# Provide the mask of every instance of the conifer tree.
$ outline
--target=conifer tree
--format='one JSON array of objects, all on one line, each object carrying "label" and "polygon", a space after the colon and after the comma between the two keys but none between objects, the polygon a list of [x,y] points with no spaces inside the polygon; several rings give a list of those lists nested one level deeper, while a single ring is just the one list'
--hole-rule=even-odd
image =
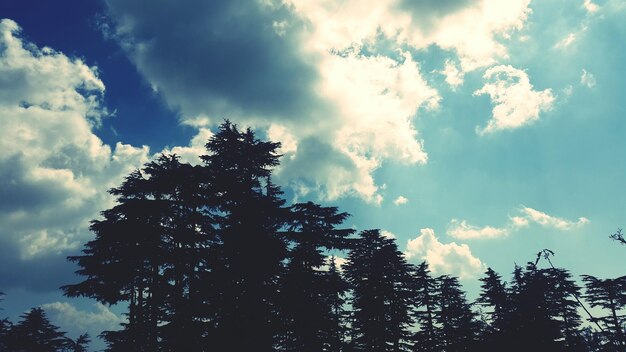
[{"label": "conifer tree", "polygon": [[488,330],[483,332],[484,345],[486,349],[497,350],[501,350],[505,349],[507,340],[506,336],[510,323],[510,300],[507,292],[507,288],[500,275],[490,268],[488,268],[484,277],[479,280],[482,282],[481,291],[477,303],[485,307],[489,307],[492,311],[488,312],[489,320]]},{"label": "conifer tree", "polygon": [[[529,262],[525,269],[518,266],[515,268],[513,281],[511,285],[512,310],[511,315],[511,324],[508,336],[511,351],[528,351],[532,350],[561,351],[563,347],[561,341],[563,337],[557,320],[553,318],[554,311],[551,303],[546,300],[550,287],[550,283],[544,271],[537,268],[536,264]],[[531,340],[528,336],[534,336]]]},{"label": "conifer tree", "polygon": [[592,307],[599,307],[606,310],[610,314],[596,319],[604,328],[603,334],[608,343],[606,349],[610,351],[622,351],[626,349],[626,344],[624,327],[626,324],[626,314],[620,314],[620,311],[626,308],[626,276],[622,276],[614,279],[600,279],[590,275],[582,275],[586,290],[585,299],[589,302]]},{"label": "conifer tree", "polygon": [[346,324],[346,318],[347,312],[345,306],[347,301],[346,297],[349,289],[349,285],[343,277],[335,260],[335,257],[331,257],[328,271],[324,276],[325,282],[323,286],[322,299],[323,303],[327,310],[326,322],[322,335],[322,351],[332,352],[335,351],[339,352],[344,351],[345,345],[345,341],[348,330]]},{"label": "conifer tree", "polygon": [[360,234],[361,239],[354,247],[349,255],[345,271],[348,280],[352,286],[352,330],[353,340],[351,341],[352,349],[356,351],[407,351],[410,338],[409,327],[412,323],[410,311],[411,301],[409,266],[393,240],[382,236],[378,230],[367,230]]},{"label": "conifer tree", "polygon": [[415,308],[413,312],[418,328],[413,338],[413,346],[412,351],[419,352],[430,352],[439,351],[439,330],[436,324],[436,318],[437,282],[431,275],[427,262],[424,261],[412,270],[412,279],[413,305]]},{"label": "conifer tree", "polygon": [[89,334],[86,333],[81,335],[74,341],[70,339],[68,345],[69,343],[68,350],[70,352],[87,352],[88,348],[88,346],[91,341]]},{"label": "conifer tree", "polygon": [[327,252],[334,249],[343,250],[347,249],[348,237],[354,231],[350,229],[340,229],[334,228],[343,222],[348,215],[344,213],[339,213],[336,207],[324,207],[310,202],[292,205],[287,234],[291,248],[284,276],[281,281],[282,293],[281,305],[285,328],[282,344],[285,351],[328,351],[329,345],[337,347],[338,317],[339,312],[338,301],[346,290],[333,262],[329,270],[321,270],[327,263]]},{"label": "conifer tree", "polygon": [[559,329],[562,340],[560,344],[563,351],[573,352],[580,351],[584,351],[584,341],[580,332],[581,319],[578,312],[579,304],[576,299],[580,293],[580,288],[572,278],[570,273],[567,270],[559,268],[542,269],[542,274],[545,275],[549,286],[544,298],[548,308],[551,319],[555,321]]},{"label": "conifer tree", "polygon": [[457,278],[448,275],[444,275],[437,278],[438,286],[438,290],[436,318],[441,327],[440,340],[443,351],[449,352],[464,351],[470,351],[475,348],[477,336],[477,326],[474,315]]},{"label": "conifer tree", "polygon": [[50,322],[42,308],[32,308],[29,312],[25,313],[21,316],[22,320],[11,328],[6,346],[6,351],[17,352],[60,352],[65,351],[71,347],[71,341],[66,337],[64,332],[60,331],[58,327],[50,323]]},{"label": "conifer tree", "polygon": [[272,168],[278,165],[279,156],[276,151],[280,144],[258,140],[250,129],[242,131],[226,120],[206,144],[208,154],[201,157],[205,163],[204,167],[207,187],[207,206],[211,211],[219,242],[210,253],[211,261],[205,291],[212,306],[213,331],[208,335],[207,344],[219,350],[229,351],[272,351],[280,331],[278,282],[286,255],[286,245],[284,239],[278,236],[277,232],[285,227],[288,211],[284,206],[284,200],[279,196],[283,193],[270,180]]},{"label": "conifer tree", "polygon": [[143,169],[132,172],[118,188],[114,188],[109,192],[118,197],[118,204],[102,213],[104,219],[92,221],[91,229],[96,235],[95,239],[87,243],[82,255],[67,257],[71,261],[76,262],[80,268],[77,273],[87,278],[83,282],[62,287],[66,295],[92,297],[104,303],[114,304],[123,301],[129,302],[128,323],[124,324],[124,332],[104,334],[105,338],[112,338],[111,346],[120,346],[138,351],[155,351],[169,343],[193,351],[192,345],[199,334],[192,328],[194,306],[189,300],[192,283],[198,281],[196,273],[201,262],[200,251],[208,242],[210,233],[204,216],[200,210],[204,205],[198,201],[199,184],[190,165],[181,163],[176,155],[162,155],[154,161],[147,163]]}]

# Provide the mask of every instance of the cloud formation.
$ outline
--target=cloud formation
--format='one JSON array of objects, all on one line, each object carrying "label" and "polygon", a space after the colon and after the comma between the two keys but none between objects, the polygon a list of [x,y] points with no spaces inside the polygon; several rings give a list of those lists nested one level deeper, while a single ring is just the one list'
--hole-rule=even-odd
[{"label": "cloud formation", "polygon": [[346,195],[356,195],[369,202],[378,204],[383,200],[372,174],[385,160],[395,160],[408,164],[427,163],[427,154],[413,121],[423,112],[439,108],[440,95],[428,82],[410,52],[436,45],[458,57],[457,64],[448,63],[443,71],[449,84],[456,86],[461,85],[464,72],[490,65],[507,56],[506,48],[501,42],[523,27],[529,13],[528,0],[515,0],[504,5],[494,0],[469,1],[415,2],[394,0],[366,1],[349,0],[340,2],[322,0],[254,1],[213,1],[207,4],[189,0],[174,4],[139,1],[106,0],[114,30],[114,36],[146,79],[172,107],[179,110],[185,121],[199,121],[199,115],[210,126],[225,116],[254,127],[268,129],[268,134],[288,146],[278,181],[295,189],[301,197],[315,191],[323,200],[333,200]]},{"label": "cloud formation", "polygon": [[5,19],[0,22],[0,130],[0,177],[3,181],[0,186],[0,239],[3,247],[16,248],[13,252],[25,259],[48,253],[56,253],[77,247],[86,239],[88,222],[95,217],[101,209],[113,201],[105,191],[120,181],[123,175],[147,160],[147,147],[137,148],[119,142],[113,149],[104,143],[92,132],[106,113],[99,102],[105,89],[95,67],[89,67],[79,59],[72,59],[50,48],[39,48],[21,39],[19,26],[13,21]]},{"label": "cloud formation", "polygon": [[402,196],[398,196],[394,201],[393,203],[397,206],[399,206],[408,203],[408,199],[406,197]]},{"label": "cloud formation", "polygon": [[584,69],[583,68],[582,73],[580,80],[580,83],[585,86],[589,88],[593,88],[596,84],[597,83],[594,75]]},{"label": "cloud formation", "polygon": [[539,119],[539,114],[552,108],[555,98],[550,88],[540,91],[534,90],[527,73],[508,65],[499,65],[488,69],[484,74],[484,78],[492,82],[487,83],[480,89],[475,91],[473,95],[489,95],[493,105],[492,116],[486,127],[478,130],[480,134],[492,133],[496,131],[518,128],[529,124]]},{"label": "cloud formation", "polygon": [[56,302],[45,304],[41,306],[50,316],[52,322],[71,334],[76,336],[88,332],[92,338],[98,336],[102,331],[119,330],[120,326],[125,320],[114,313],[106,306],[100,303],[94,303],[95,311],[86,311],[77,309],[75,306],[67,302]]},{"label": "cloud formation", "polygon": [[498,228],[490,226],[480,227],[470,225],[464,220],[453,219],[448,226],[447,234],[455,238],[464,240],[471,239],[484,239],[499,238],[508,235],[508,230],[505,228]]},{"label": "cloud formation", "polygon": [[520,207],[518,215],[510,216],[507,224],[501,228],[489,226],[480,227],[468,224],[466,220],[451,219],[447,229],[447,234],[455,238],[464,240],[501,238],[521,229],[530,226],[531,222],[546,228],[550,228],[562,231],[567,231],[579,228],[590,222],[588,218],[582,217],[575,221],[568,220],[551,215],[529,207]]},{"label": "cloud formation", "polygon": [[547,228],[551,228],[564,231],[571,230],[583,226],[589,222],[589,218],[581,217],[576,221],[568,220],[554,216],[548,214],[529,207],[524,207],[520,210],[523,215],[523,217],[512,218],[512,222],[514,226],[521,227],[527,226],[529,222],[535,223]]},{"label": "cloud formation", "polygon": [[418,261],[425,260],[429,265],[431,270],[438,275],[445,274],[455,275],[462,279],[475,277],[484,271],[486,267],[479,258],[475,257],[467,244],[458,244],[454,242],[443,244],[436,236],[433,229],[428,228],[420,229],[420,235],[413,239],[408,239],[405,256],[409,260]]},{"label": "cloud formation", "polygon": [[591,1],[593,0],[584,0],[583,5],[584,9],[590,14],[594,14],[595,13],[599,10],[599,6],[596,4]]}]

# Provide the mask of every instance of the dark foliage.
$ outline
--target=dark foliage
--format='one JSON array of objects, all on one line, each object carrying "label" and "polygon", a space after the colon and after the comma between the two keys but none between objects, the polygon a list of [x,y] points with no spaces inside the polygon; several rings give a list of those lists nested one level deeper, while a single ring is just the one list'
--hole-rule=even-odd
[{"label": "dark foliage", "polygon": [[[412,351],[435,352],[485,351],[624,352],[626,348],[624,328],[626,321],[626,276],[608,280],[584,275],[585,295],[567,270],[552,266],[551,251],[545,250],[524,267],[516,266],[509,283],[489,267],[481,281],[481,293],[476,302],[469,302],[456,276],[433,276],[426,261],[416,266],[408,263],[392,238],[385,237],[377,230],[365,230],[356,235],[352,229],[342,227],[348,215],[333,207],[307,202],[287,206],[279,187],[271,182],[272,170],[279,164],[278,143],[260,141],[250,129],[242,131],[226,120],[206,145],[207,153],[201,157],[203,164],[196,166],[181,162],[176,155],[163,155],[127,176],[120,186],[110,190],[118,202],[90,225],[95,238],[86,244],[81,254],[67,258],[77,264],[81,282],[61,287],[67,296],[86,296],[106,304],[127,303],[127,320],[118,331],[104,331],[100,336],[107,342],[107,351],[198,351],[389,352]],[[91,338],[86,334],[73,341],[48,321],[43,310],[35,307],[16,324],[0,319],[0,351],[86,351]],[[585,322],[580,316],[581,298],[602,314]],[[547,268],[538,267],[542,257],[551,265]],[[623,242],[620,230],[612,238]]]}]

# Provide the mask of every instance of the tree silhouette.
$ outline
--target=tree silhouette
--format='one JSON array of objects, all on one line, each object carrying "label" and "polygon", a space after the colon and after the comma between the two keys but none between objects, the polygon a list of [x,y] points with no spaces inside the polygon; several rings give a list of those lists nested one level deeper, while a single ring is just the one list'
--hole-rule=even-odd
[{"label": "tree silhouette", "polygon": [[219,350],[242,351],[271,351],[280,332],[278,282],[286,255],[286,242],[276,233],[286,225],[288,211],[284,206],[285,201],[279,196],[283,193],[270,181],[271,169],[279,164],[276,151],[280,144],[260,141],[251,130],[239,131],[236,126],[226,121],[206,144],[208,154],[201,157],[205,163],[208,206],[211,210],[220,243],[211,254],[210,274],[207,281],[216,289],[210,299],[215,309],[214,330],[210,337],[211,343]]},{"label": "tree silhouette", "polygon": [[336,207],[324,207],[310,202],[292,205],[287,234],[291,248],[285,273],[281,281],[283,297],[281,303],[285,329],[282,343],[285,351],[337,351],[338,335],[341,310],[339,299],[347,289],[333,262],[329,270],[322,270],[322,266],[327,265],[327,251],[335,249],[346,250],[348,242],[347,237],[355,231],[348,229],[335,229],[348,217],[347,213],[339,213]]},{"label": "tree silhouette", "polygon": [[[608,312],[606,316],[591,320],[603,329],[600,334],[582,326],[578,312],[580,289],[567,270],[553,267],[548,257],[554,254],[546,249],[524,268],[516,265],[508,285],[491,267],[480,280],[482,290],[474,306],[468,303],[458,278],[448,275],[433,277],[426,261],[416,266],[408,264],[393,239],[384,236],[377,230],[364,231],[354,238],[354,230],[341,228],[348,215],[335,207],[306,202],[287,206],[279,187],[271,181],[272,171],[278,164],[278,143],[260,141],[250,129],[242,131],[226,120],[208,141],[201,165],[184,164],[176,155],[161,155],[127,176],[119,187],[109,190],[118,202],[90,224],[95,237],[86,244],[81,254],[67,258],[78,265],[81,282],[61,287],[65,295],[90,297],[106,304],[128,304],[127,320],[118,331],[105,331],[100,335],[107,344],[107,351],[258,351],[339,352],[368,351],[380,352],[533,351],[624,351],[626,292],[626,277],[604,280],[584,275],[587,302]],[[34,308],[15,325],[6,319],[0,321],[0,351],[85,351],[90,338],[86,333],[73,342],[48,321],[41,308]],[[551,264],[547,269],[537,267],[542,256]],[[347,263],[339,267],[336,255],[347,256]],[[612,237],[619,241],[623,238],[619,229]]]},{"label": "tree silhouette", "polygon": [[345,267],[346,276],[352,287],[352,330],[353,338],[351,342],[353,351],[402,351],[407,350],[410,334],[408,328],[412,321],[409,310],[411,302],[409,266],[393,240],[382,236],[378,230],[371,230],[360,233],[361,240],[356,244],[348,257],[348,261]]},{"label": "tree silhouette", "polygon": [[341,274],[334,257],[331,258],[328,271],[324,276],[325,281],[323,286],[322,299],[323,304],[326,308],[326,320],[322,334],[322,351],[344,351],[345,345],[345,341],[348,330],[346,323],[346,317],[347,313],[345,308],[346,300],[346,296],[350,286]]},{"label": "tree silhouette", "polygon": [[506,334],[510,326],[510,322],[511,304],[506,285],[502,280],[501,276],[492,269],[488,267],[484,277],[479,280],[482,282],[481,291],[477,303],[485,307],[488,307],[492,310],[488,313],[489,319],[489,323],[488,330],[483,332],[484,345],[486,349],[497,350],[504,350],[507,345],[507,339]]},{"label": "tree silhouette", "polygon": [[603,335],[608,341],[607,350],[614,351],[623,351],[626,347],[624,327],[626,323],[626,314],[619,314],[619,311],[626,308],[626,276],[622,276],[614,279],[599,279],[590,275],[582,275],[586,290],[585,297],[592,307],[599,307],[609,311],[609,315],[595,319],[604,327]]},{"label": "tree silhouette", "polygon": [[64,332],[61,332],[57,326],[51,324],[42,308],[33,308],[29,311],[21,316],[22,320],[11,328],[6,346],[6,351],[17,352],[56,352],[65,351],[71,347],[71,341],[66,337]]},{"label": "tree silhouette", "polygon": [[413,338],[413,351],[428,352],[439,351],[439,338],[440,332],[436,324],[435,318],[436,310],[435,306],[437,298],[437,280],[431,276],[427,262],[424,261],[412,270],[411,290],[413,293],[413,306],[416,308],[413,313],[415,321],[418,325],[418,329]]},{"label": "tree silhouette", "polygon": [[456,352],[457,351],[470,351],[475,348],[478,330],[474,315],[457,278],[448,275],[444,275],[437,278],[438,288],[436,318],[441,327],[440,342],[444,351]]},{"label": "tree silhouette", "polygon": [[626,245],[626,239],[625,239],[623,234],[622,233],[622,229],[618,229],[615,233],[609,236],[612,239],[624,245]]},{"label": "tree silhouette", "polygon": [[86,333],[81,335],[74,341],[70,340],[68,342],[68,351],[73,352],[87,352],[87,350],[88,346],[91,341],[89,334]]}]

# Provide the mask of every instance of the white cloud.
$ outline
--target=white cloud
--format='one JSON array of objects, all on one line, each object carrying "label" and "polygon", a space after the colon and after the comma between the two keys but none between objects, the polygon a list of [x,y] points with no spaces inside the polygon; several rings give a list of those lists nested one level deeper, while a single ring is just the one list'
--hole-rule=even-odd
[{"label": "white cloud", "polygon": [[467,71],[493,64],[497,59],[506,57],[508,53],[498,38],[508,38],[512,32],[522,28],[530,12],[529,0],[512,0],[505,3],[495,0],[437,2],[393,0],[366,1],[348,0],[340,2],[325,0],[316,1],[300,0],[289,0],[297,13],[311,23],[312,27],[307,46],[318,51],[331,49],[340,50],[374,42],[380,33],[395,41],[399,45],[408,45],[417,49],[422,49],[432,45],[454,52],[459,56],[463,70]]},{"label": "white cloud", "polygon": [[99,303],[94,304],[95,311],[86,311],[77,309],[75,306],[67,302],[56,302],[45,304],[41,306],[50,316],[52,322],[64,329],[71,329],[76,335],[88,332],[92,337],[97,336],[103,331],[108,330],[120,330],[120,324],[126,320],[118,316],[103,304]]},{"label": "white cloud", "polygon": [[332,260],[333,258],[339,271],[343,271],[344,265],[348,262],[346,258],[333,256],[327,256],[325,259],[325,264],[318,270],[323,271],[328,271]]},{"label": "white cloud", "polygon": [[112,199],[105,191],[120,182],[121,178],[148,158],[147,147],[137,148],[119,143],[113,149],[104,143],[91,131],[107,113],[99,103],[105,89],[95,67],[89,67],[79,59],[72,59],[50,48],[39,48],[21,39],[19,27],[13,20],[0,20],[0,157],[0,178],[4,181],[0,185],[0,238],[3,246],[16,246],[22,258],[30,258],[47,253],[56,253],[78,247],[88,235],[87,228],[90,220],[97,217],[99,211],[111,204]]},{"label": "white cloud", "polygon": [[485,265],[476,257],[471,252],[470,247],[466,244],[458,244],[454,242],[445,244],[440,242],[431,228],[420,229],[420,235],[413,239],[408,240],[405,255],[408,260],[412,259],[415,261],[426,260],[433,272],[437,274],[450,274],[463,279],[475,277],[485,270]]},{"label": "white cloud", "polygon": [[386,230],[381,230],[380,232],[381,236],[382,236],[389,239],[396,239],[396,235],[391,232],[390,232]]},{"label": "white cloud", "polygon": [[583,68],[582,73],[580,80],[580,83],[588,87],[589,88],[593,88],[596,84],[597,83],[594,75],[584,69]]},{"label": "white cloud", "polygon": [[455,63],[450,60],[446,60],[445,63],[444,68],[441,72],[445,77],[445,81],[454,89],[463,84],[464,78],[464,74],[459,69]]},{"label": "white cloud", "polygon": [[181,157],[180,158],[181,162],[185,162],[189,163],[193,165],[198,165],[202,162],[199,156],[206,154],[206,150],[205,145],[209,139],[214,135],[208,128],[201,127],[198,131],[196,135],[192,138],[188,146],[184,147],[180,146],[176,146],[171,148],[165,148],[162,153],[171,154],[175,154]]},{"label": "white cloud", "polygon": [[591,1],[593,0],[584,0],[583,5],[583,6],[585,9],[589,14],[593,14],[597,12],[599,10],[599,6],[596,4]]},{"label": "white cloud", "polygon": [[[526,207],[521,208],[521,212],[524,216],[528,222],[533,222],[545,227],[566,231],[581,227],[590,222],[588,218],[581,217],[576,221],[572,221],[550,215],[532,208]],[[515,221],[514,224],[521,224],[522,226],[526,226],[525,222],[519,222]]]},{"label": "white cloud", "polygon": [[448,226],[447,234],[455,238],[464,240],[471,239],[486,239],[503,237],[509,234],[507,228],[498,228],[490,226],[480,227],[475,226],[467,224],[465,220],[460,221],[456,219],[453,219]]},{"label": "white cloud", "polygon": [[481,89],[474,92],[474,95],[480,95],[485,94],[489,95],[493,105],[492,117],[485,128],[478,130],[479,134],[491,133],[499,130],[514,129],[527,125],[539,119],[539,113],[550,110],[555,100],[550,88],[542,91],[535,91],[529,80],[527,73],[523,71],[507,65],[500,65],[489,69],[484,73],[484,78],[493,81],[485,84]]},{"label": "white cloud", "polygon": [[573,87],[572,85],[568,85],[568,86],[562,89],[562,93],[566,96],[568,97],[572,95],[573,91]]},{"label": "white cloud", "polygon": [[[418,66],[407,53],[403,53],[402,58],[397,60],[382,56],[364,56],[352,53],[343,56],[327,53],[320,65],[321,80],[317,91],[332,108],[334,119],[316,119],[313,125],[301,124],[272,124],[269,134],[280,139],[288,150],[288,156],[281,167],[280,177],[299,184],[296,189],[317,189],[324,199],[333,200],[346,194],[357,195],[370,202],[378,204],[383,200],[372,174],[384,160],[391,159],[410,164],[426,163],[428,157],[411,121],[420,109],[437,109],[440,96],[422,77]],[[320,148],[326,149],[326,153],[320,154]],[[317,163],[313,155],[321,156]]]},{"label": "white cloud", "polygon": [[408,203],[408,199],[403,196],[398,196],[394,201],[393,203],[397,206],[402,205]]},{"label": "white cloud", "polygon": [[529,227],[531,223],[534,223],[549,228],[566,231],[582,227],[590,221],[586,218],[581,216],[577,221],[572,221],[553,216],[529,207],[523,207],[519,209],[519,215],[509,217],[509,220],[505,227],[495,227],[489,226],[479,227],[468,224],[466,220],[451,219],[447,229],[447,234],[455,238],[464,240],[479,239],[488,239],[504,237],[523,228]]},{"label": "white cloud", "polygon": [[519,216],[512,216],[514,217],[510,217],[510,222],[511,226],[515,229],[523,228],[529,226],[529,219],[525,217]]},{"label": "white cloud", "polygon": [[[423,2],[398,0],[360,1],[301,0],[246,2],[212,1],[210,5],[193,5],[143,2],[152,9],[149,14],[123,0],[107,0],[110,14],[117,25],[114,34],[138,69],[172,107],[179,109],[184,118],[197,125],[197,116],[204,116],[214,124],[216,117],[226,116],[257,128],[267,128],[271,136],[279,138],[287,155],[281,166],[279,181],[294,188],[300,196],[315,190],[323,200],[333,200],[346,195],[355,195],[379,205],[383,198],[372,174],[386,160],[396,160],[409,164],[426,163],[427,155],[414,123],[421,110],[437,108],[440,98],[438,92],[429,85],[409,52],[435,45],[459,57],[446,65],[444,72],[449,85],[461,85],[464,72],[491,65],[508,55],[502,43],[523,26],[530,12],[528,0],[511,0],[505,4],[498,0]],[[391,50],[378,50],[381,37]],[[189,57],[188,64],[180,65],[180,57]],[[307,148],[324,149],[324,154]],[[318,160],[309,159],[314,155],[322,158]],[[190,37],[202,39],[189,42]]]},{"label": "white cloud", "polygon": [[577,36],[576,33],[569,33],[565,38],[558,42],[555,46],[557,48],[566,48],[572,44],[575,40]]}]

